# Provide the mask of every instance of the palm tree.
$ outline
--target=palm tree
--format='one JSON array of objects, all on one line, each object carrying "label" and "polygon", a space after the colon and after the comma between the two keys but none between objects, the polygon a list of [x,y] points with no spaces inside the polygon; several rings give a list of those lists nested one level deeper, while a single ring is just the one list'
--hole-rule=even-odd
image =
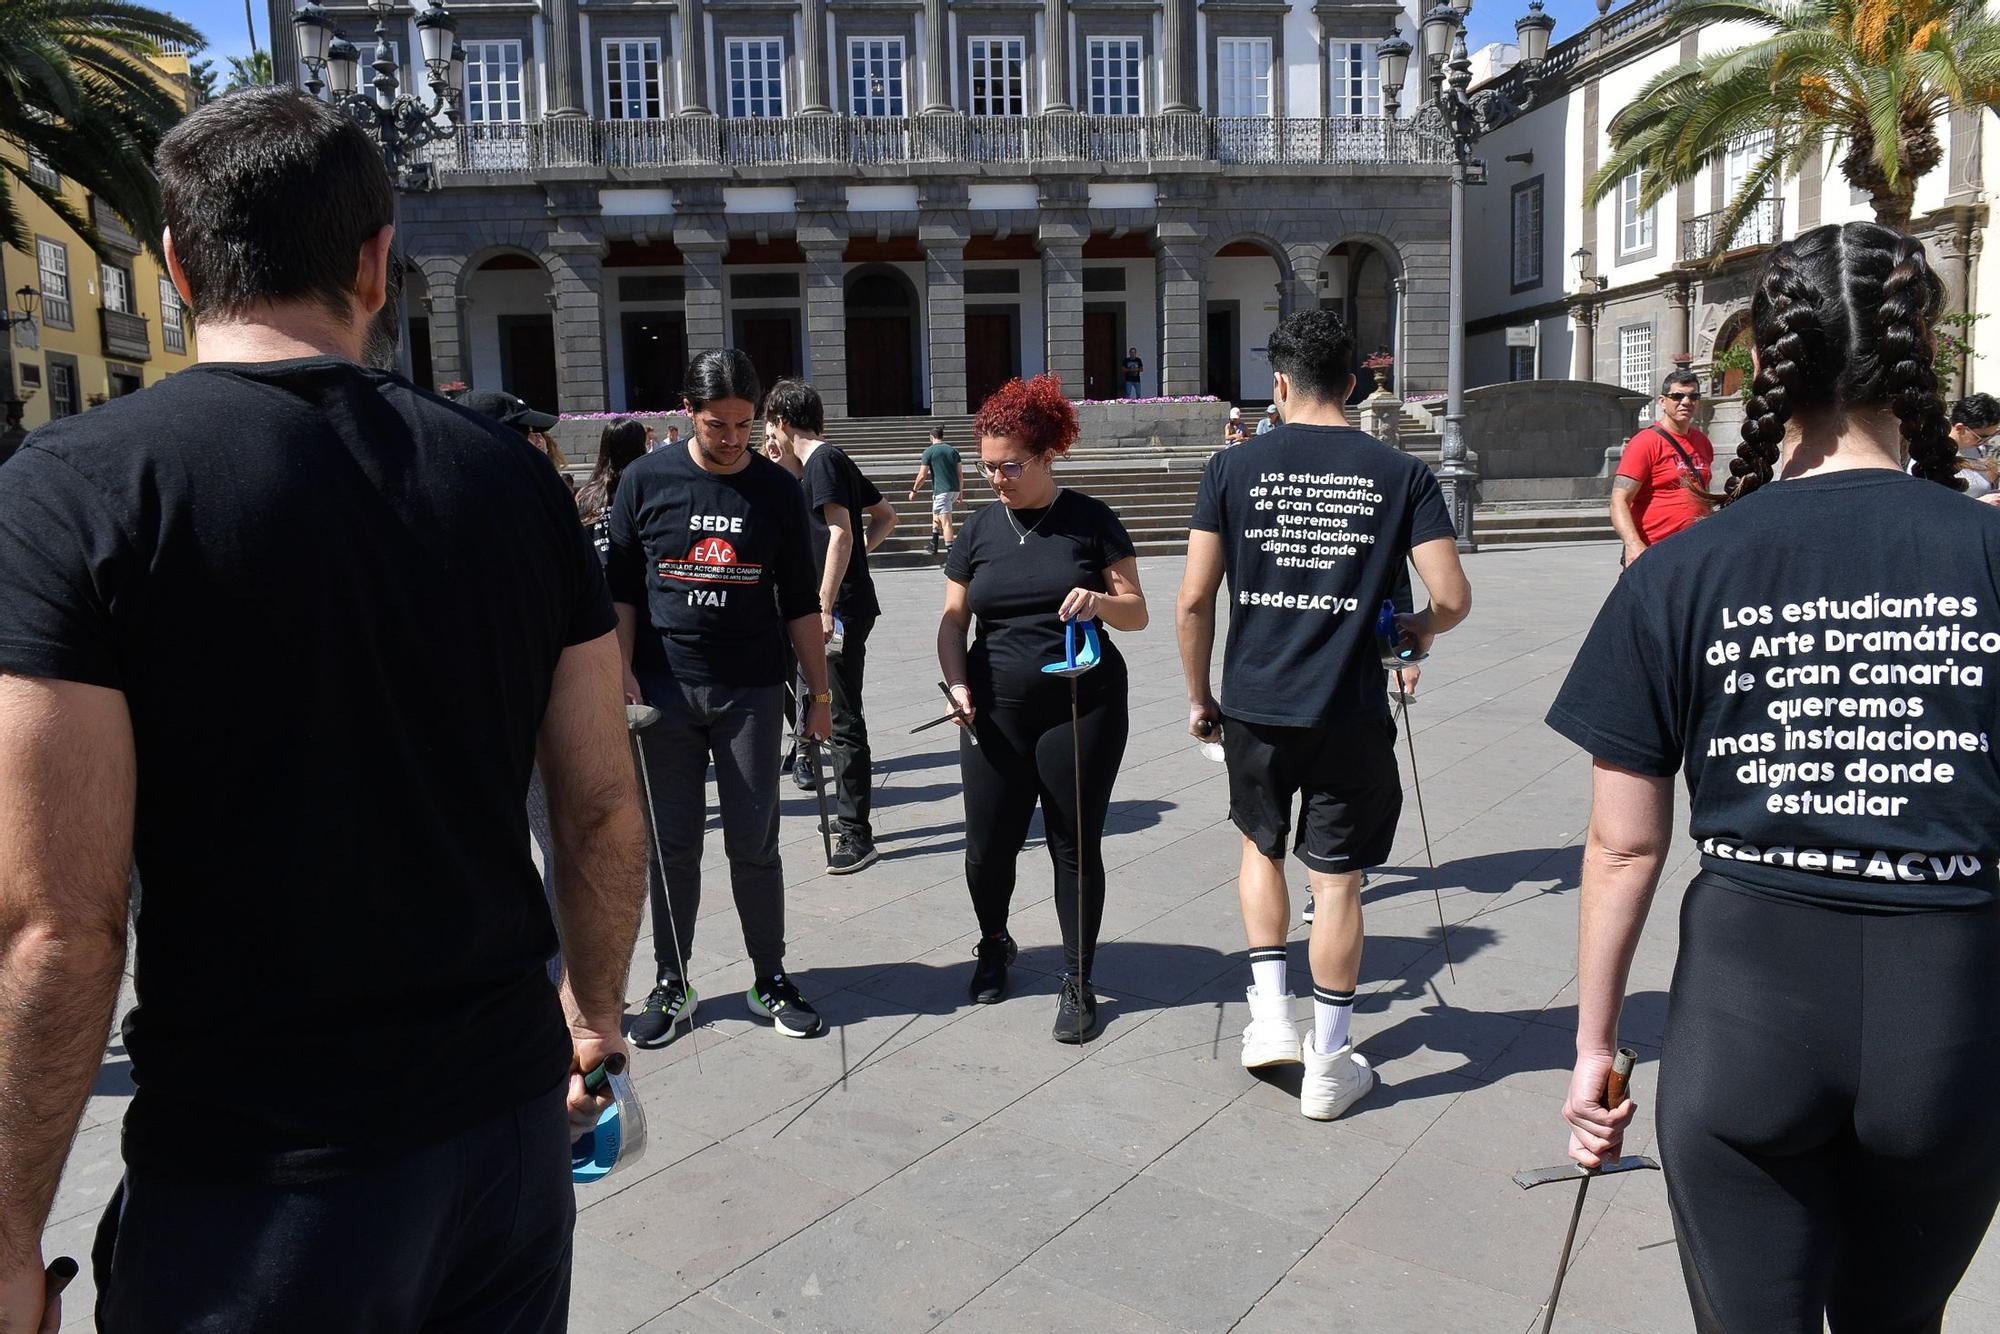
[{"label": "palm tree", "polygon": [[1657,75],[1609,125],[1613,154],[1585,187],[1593,201],[1604,199],[1635,169],[1642,170],[1642,209],[1746,144],[1760,147],[1714,230],[1717,251],[1725,250],[1759,203],[1815,155],[1838,151],[1841,175],[1868,196],[1879,223],[1907,228],[1918,182],[1944,158],[1938,120],[1955,109],[2000,108],[2000,22],[1982,0],[1682,0],[1668,20],[1671,33],[1736,22],[1762,31],[1748,45],[1700,57]]},{"label": "palm tree", "polygon": [[152,156],[162,136],[184,114],[183,93],[149,59],[167,41],[199,49],[204,38],[182,19],[124,0],[0,0],[0,145],[9,151],[0,152],[0,242],[27,250],[30,241],[15,196],[22,189],[39,199],[95,249],[102,243],[92,222],[47,175],[73,180],[112,209],[155,248],[163,225]]},{"label": "palm tree", "polygon": [[227,56],[229,71],[228,80],[223,90],[224,94],[236,92],[248,87],[267,86],[274,82],[272,59],[270,54],[260,48],[252,51],[249,56]]}]

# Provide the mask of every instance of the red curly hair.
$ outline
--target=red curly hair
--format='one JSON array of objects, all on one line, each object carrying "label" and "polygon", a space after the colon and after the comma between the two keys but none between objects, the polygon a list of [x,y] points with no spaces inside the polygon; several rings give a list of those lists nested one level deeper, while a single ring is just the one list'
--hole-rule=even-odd
[{"label": "red curly hair", "polygon": [[1075,408],[1065,395],[1059,378],[1045,373],[1028,380],[1012,379],[987,398],[980,408],[972,429],[976,438],[1007,437],[1018,442],[1038,458],[1065,455],[1075,443],[1081,430]]}]

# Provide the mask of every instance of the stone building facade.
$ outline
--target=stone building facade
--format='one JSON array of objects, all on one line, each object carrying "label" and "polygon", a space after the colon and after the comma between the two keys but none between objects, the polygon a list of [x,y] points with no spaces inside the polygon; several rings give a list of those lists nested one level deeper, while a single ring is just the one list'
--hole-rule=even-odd
[{"label": "stone building facade", "polygon": [[[1597,21],[1551,50],[1536,107],[1485,137],[1479,149],[1490,165],[1489,184],[1476,194],[1468,231],[1467,356],[1470,383],[1569,378],[1622,387],[1651,397],[1668,369],[1685,360],[1709,380],[1710,429],[1728,447],[1740,418],[1741,372],[1716,366],[1716,357],[1745,341],[1751,287],[1772,245],[1819,225],[1873,218],[1868,200],[1851,189],[1833,161],[1813,160],[1771,189],[1732,239],[1719,234],[1718,222],[1765,145],[1747,140],[1690,183],[1641,210],[1636,177],[1599,203],[1588,200],[1584,186],[1610,153],[1609,125],[1656,75],[1699,55],[1736,49],[1765,35],[1745,24],[1723,23],[1680,34],[1669,31],[1671,0],[1641,0],[1613,9],[1601,2]],[[1989,213],[1982,184],[1993,142],[1978,116],[1953,116],[1944,127],[1946,161],[1920,182],[1911,230],[1924,240],[1947,289],[1948,311],[1994,309],[1989,292],[2000,274],[1983,275],[1977,262]],[[1962,384],[2000,383],[2000,362],[1974,357]],[[1518,92],[1519,74],[1509,70],[1493,82]]]},{"label": "stone building facade", "polygon": [[[1262,344],[1281,313],[1317,302],[1349,316],[1366,351],[1392,349],[1405,393],[1440,389],[1445,376],[1448,144],[1430,121],[1381,115],[1373,46],[1416,19],[1392,0],[544,0],[460,0],[452,6],[468,61],[463,127],[427,150],[436,188],[403,197],[398,234],[412,296],[413,371],[421,381],[503,387],[570,412],[656,409],[673,403],[687,353],[730,343],[745,348],[765,375],[808,374],[838,416],[965,412],[1008,376],[1054,371],[1077,398],[1118,398],[1128,347],[1145,363],[1142,394],[1264,401],[1270,391]],[[415,33],[399,15],[390,54],[406,86],[422,84]],[[373,17],[349,4],[332,7],[369,71]],[[297,68],[287,0],[272,0],[280,70]]]}]

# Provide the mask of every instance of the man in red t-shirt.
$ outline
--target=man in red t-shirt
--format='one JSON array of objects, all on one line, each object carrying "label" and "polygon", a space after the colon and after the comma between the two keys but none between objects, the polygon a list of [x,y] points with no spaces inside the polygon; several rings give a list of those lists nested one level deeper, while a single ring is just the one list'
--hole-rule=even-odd
[{"label": "man in red t-shirt", "polygon": [[1681,369],[1667,375],[1660,398],[1657,422],[1636,434],[1626,444],[1611,493],[1610,518],[1624,545],[1624,564],[1629,565],[1649,547],[1690,526],[1709,512],[1708,505],[1689,489],[1689,482],[1705,494],[1710,484],[1714,457],[1713,444],[1692,422],[1701,399],[1700,380],[1691,370]]}]

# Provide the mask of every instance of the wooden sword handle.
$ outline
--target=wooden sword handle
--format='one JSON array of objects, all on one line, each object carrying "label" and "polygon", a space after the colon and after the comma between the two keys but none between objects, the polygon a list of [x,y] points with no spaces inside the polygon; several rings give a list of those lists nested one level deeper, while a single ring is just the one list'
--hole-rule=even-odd
[{"label": "wooden sword handle", "polygon": [[1607,1077],[1605,1095],[1605,1107],[1614,1109],[1622,1104],[1627,1097],[1631,1074],[1639,1057],[1635,1049],[1622,1047],[1617,1050],[1611,1070]]}]

